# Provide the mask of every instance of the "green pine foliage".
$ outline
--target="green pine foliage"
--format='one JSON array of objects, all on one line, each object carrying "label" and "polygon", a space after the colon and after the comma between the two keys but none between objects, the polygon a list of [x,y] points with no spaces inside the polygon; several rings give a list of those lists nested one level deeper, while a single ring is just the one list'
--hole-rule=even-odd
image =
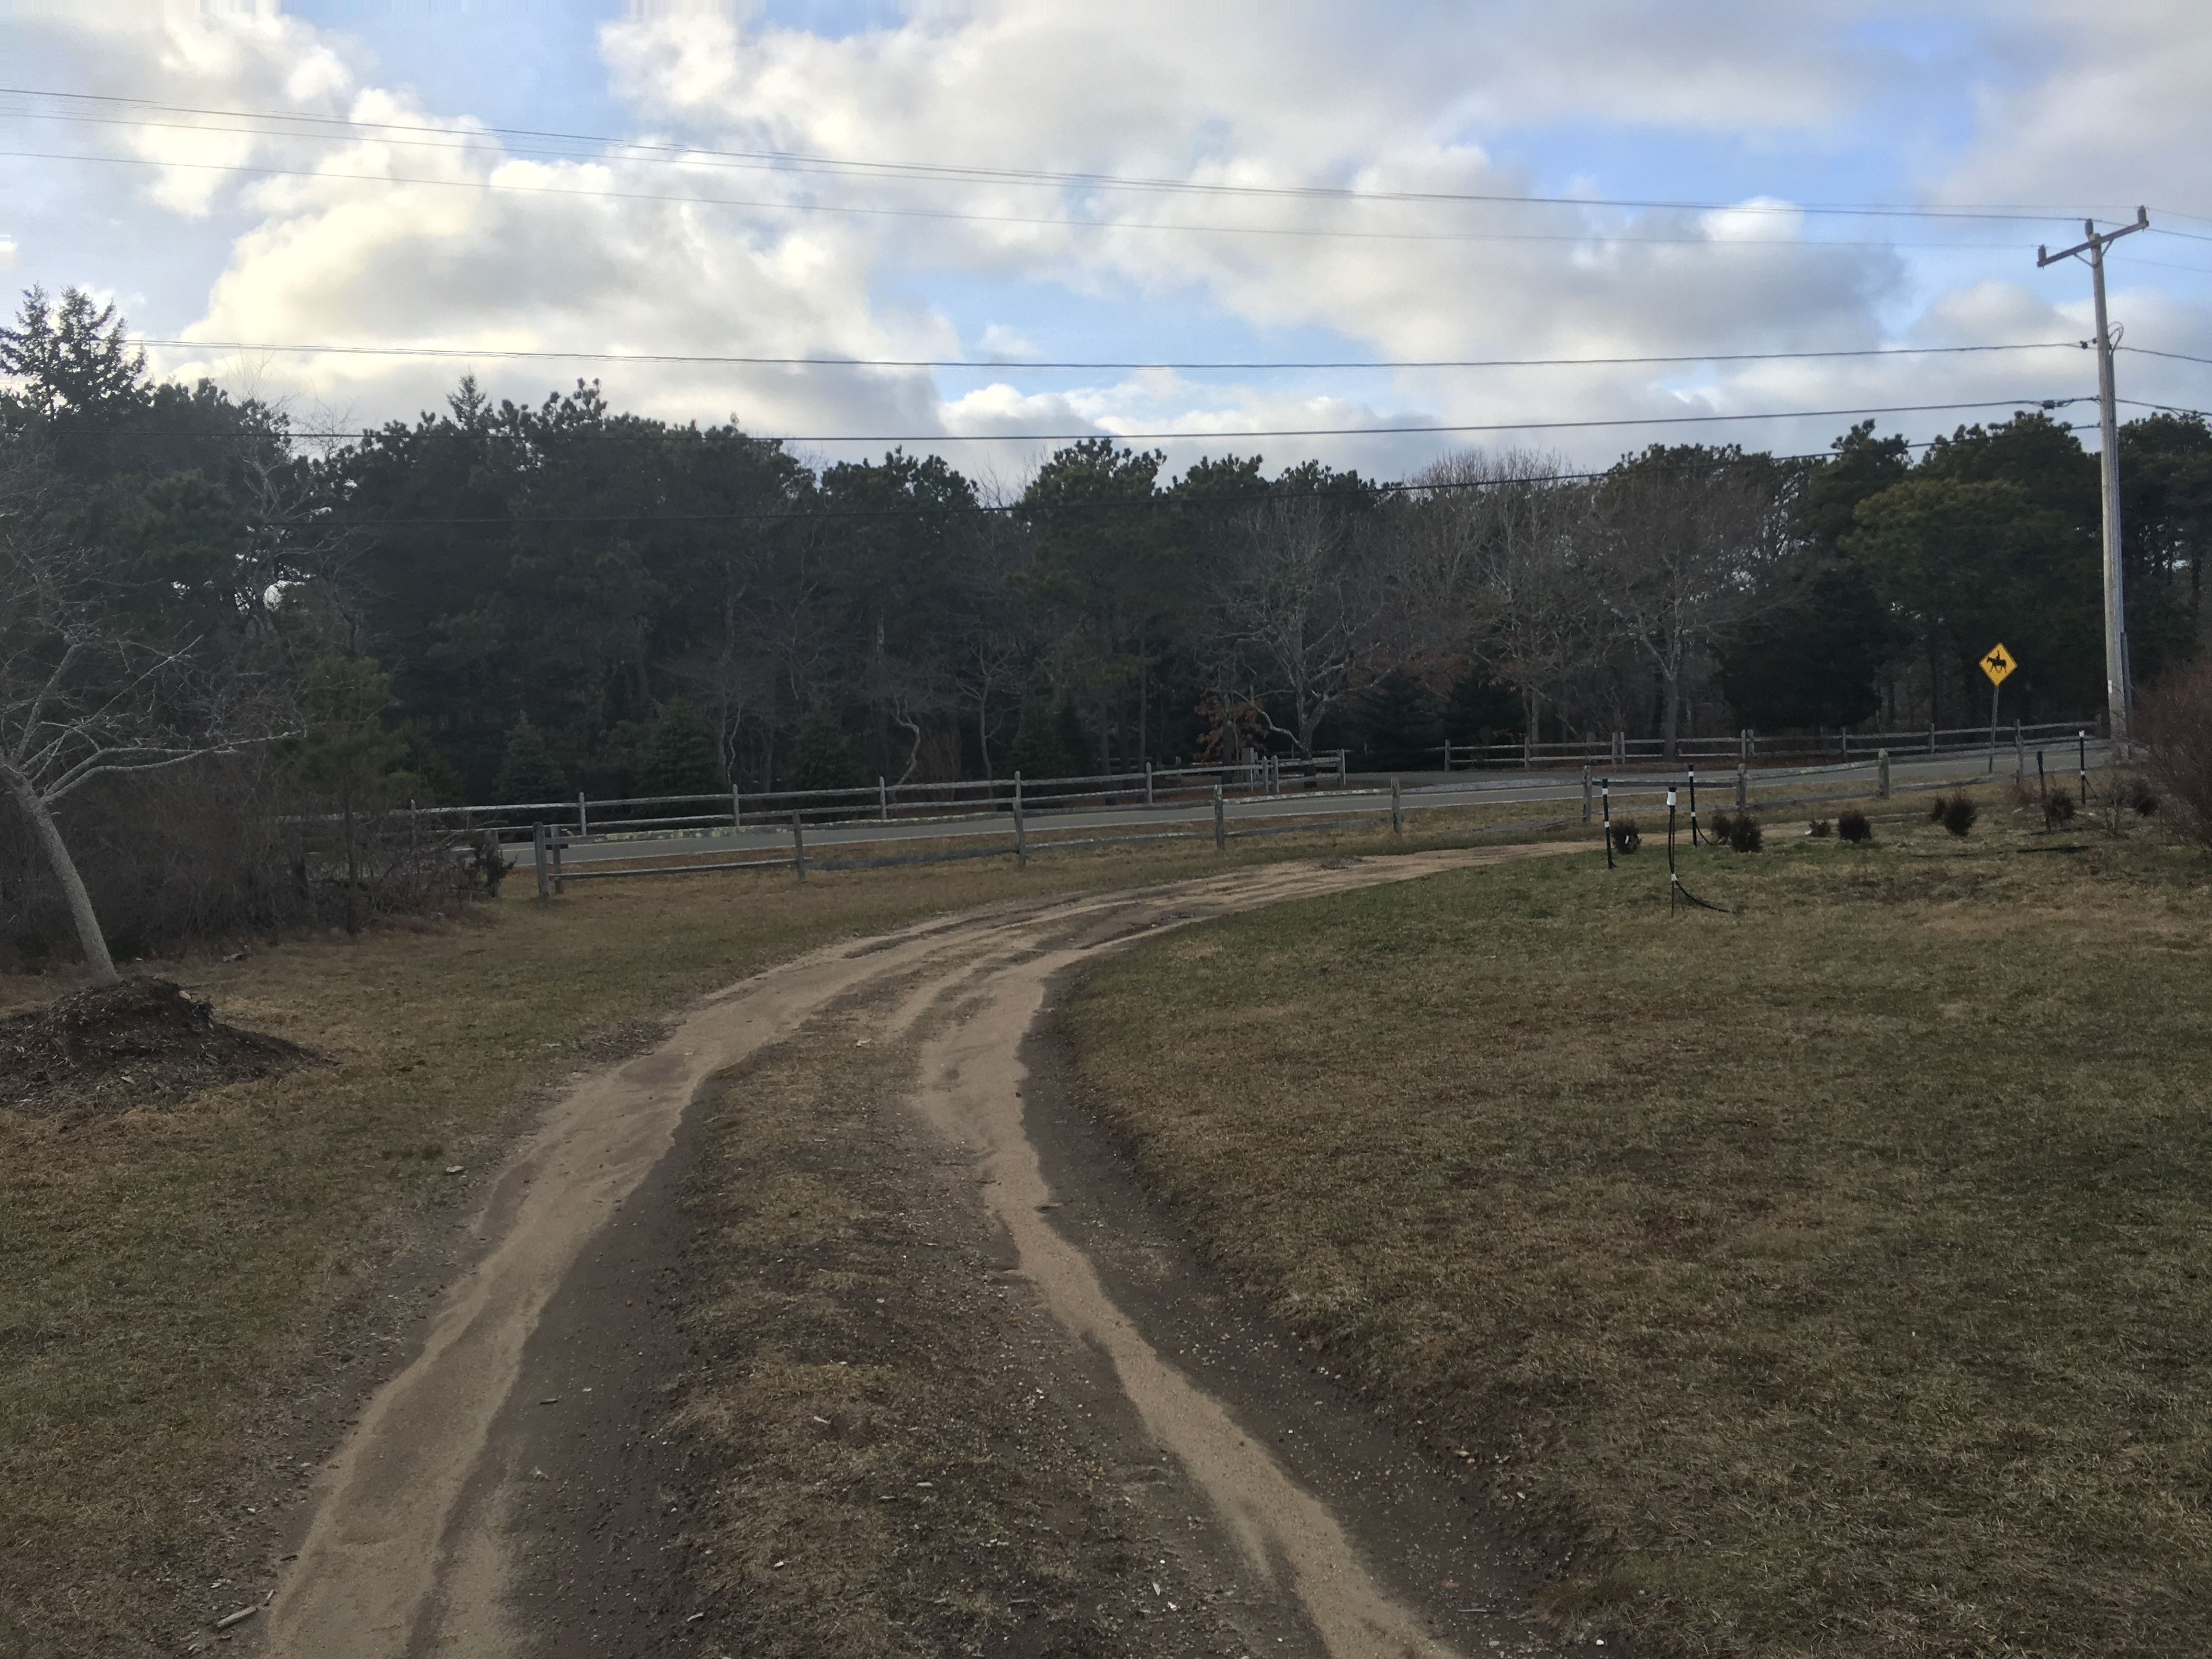
[{"label": "green pine foliage", "polygon": [[1029,780],[1074,776],[1079,770],[1079,751],[1070,744],[1064,714],[1072,713],[1064,704],[1057,709],[1047,692],[1036,689],[1024,699],[1015,735],[1006,757],[1006,769]]},{"label": "green pine foliage", "polygon": [[566,775],[541,734],[525,714],[519,717],[508,734],[506,748],[493,785],[496,802],[504,805],[564,801],[569,793]]},{"label": "green pine foliage", "polygon": [[867,781],[854,745],[833,712],[818,705],[805,717],[796,733],[788,776],[789,787],[800,790],[829,790],[862,787]]},{"label": "green pine foliage", "polygon": [[706,795],[726,791],[727,782],[714,738],[700,714],[688,701],[678,696],[665,703],[653,726],[639,781],[642,793],[649,796]]},{"label": "green pine foliage", "polygon": [[1442,765],[1443,726],[1436,698],[1417,678],[1401,670],[1394,670],[1380,678],[1361,697],[1355,713],[1360,737],[1358,763],[1364,769],[1399,772],[1436,769]]}]

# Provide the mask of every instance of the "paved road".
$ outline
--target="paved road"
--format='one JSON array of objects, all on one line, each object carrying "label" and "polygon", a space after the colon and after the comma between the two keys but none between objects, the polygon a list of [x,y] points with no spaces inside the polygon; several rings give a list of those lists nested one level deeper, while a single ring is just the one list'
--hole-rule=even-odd
[{"label": "paved road", "polygon": [[[1580,769],[1413,775],[1403,781],[1403,798],[1409,814],[1442,807],[1528,805],[1530,820],[1556,817],[1564,805],[1579,814],[1583,787]],[[641,865],[662,858],[777,859],[788,856],[792,835],[787,823],[734,829],[611,835],[568,842],[562,855],[565,867],[608,861]],[[1212,820],[1210,798],[1158,803],[1032,808],[1025,814],[1029,834],[1043,840],[1091,835],[1206,834]],[[876,818],[805,826],[810,855],[869,856],[868,848],[887,842],[1012,837],[1012,817],[1005,811],[946,818]],[[1288,789],[1281,799],[1237,794],[1227,802],[1231,831],[1314,816],[1376,815],[1388,811],[1389,789],[1355,781],[1350,788]],[[1873,787],[1878,763],[1870,757],[1844,769],[1754,766],[1748,774],[1751,787],[1771,799],[1866,793]],[[1906,789],[1990,777],[1990,752],[1985,750],[1924,756],[1892,755],[1893,787]],[[1618,777],[1612,787],[1616,808],[1645,811],[1664,795],[1668,777],[1649,772]],[[1711,810],[1733,805],[1735,768],[1710,764],[1703,773],[1700,807]],[[2045,750],[2053,781],[2072,778],[2076,757],[2071,744]],[[1994,775],[2009,781],[2017,763],[2009,745],[1999,746]],[[2090,744],[2090,766],[2106,764],[2106,744]],[[2030,748],[2026,766],[2033,777],[2035,755]]]}]

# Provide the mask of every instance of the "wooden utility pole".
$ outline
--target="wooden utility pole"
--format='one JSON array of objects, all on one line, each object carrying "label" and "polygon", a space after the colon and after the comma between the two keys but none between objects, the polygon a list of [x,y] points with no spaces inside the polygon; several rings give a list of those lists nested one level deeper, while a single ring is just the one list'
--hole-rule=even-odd
[{"label": "wooden utility pole", "polygon": [[2084,221],[2085,241],[2055,254],[2039,246],[2039,268],[2070,258],[2083,257],[2092,270],[2099,383],[2103,545],[2104,619],[2110,737],[2121,744],[2128,742],[2132,698],[2125,620],[2112,333],[2108,326],[2104,253],[2112,241],[2148,227],[2147,210],[2139,206],[2136,221],[2109,233],[2097,233],[2094,221]]}]

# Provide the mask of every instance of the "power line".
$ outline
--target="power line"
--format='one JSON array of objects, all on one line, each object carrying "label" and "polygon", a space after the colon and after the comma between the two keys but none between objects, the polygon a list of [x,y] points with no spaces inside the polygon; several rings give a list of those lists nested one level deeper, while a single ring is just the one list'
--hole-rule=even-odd
[{"label": "power line", "polygon": [[2212,366],[2212,358],[2185,353],[2122,344],[2115,345],[2115,350],[2130,352],[2142,356]]},{"label": "power line", "polygon": [[[1097,427],[1085,431],[846,434],[749,434],[763,441],[792,445],[878,444],[927,446],[950,442],[1073,442],[1103,438],[1122,443],[1163,441],[1237,442],[1247,439],[1461,434],[1533,431],[1574,430],[1861,416],[1999,408],[2056,410],[2086,399],[2075,397],[2057,398],[2019,398],[1871,407],[1499,422],[1293,428],[1231,429],[1119,432]],[[295,431],[266,434],[270,438],[349,440],[375,438],[391,428],[356,431]],[[165,438],[170,435],[155,431],[125,429],[99,435]],[[176,434],[179,440],[227,441],[231,434]]]},{"label": "power line", "polygon": [[2125,398],[2115,398],[2114,402],[2126,405],[2200,419],[2212,419],[2212,410]]},{"label": "power line", "polygon": [[1101,361],[838,357],[661,352],[571,351],[459,347],[386,346],[198,340],[148,337],[134,342],[146,347],[199,350],[475,360],[479,359],[884,369],[965,369],[1001,371],[1171,370],[1200,372],[1300,370],[1399,370],[1680,365],[1706,363],[1918,356],[2089,348],[2086,340],[1960,345],[1540,358],[1171,362],[1161,360]]},{"label": "power line", "polygon": [[1980,241],[1823,238],[1673,236],[1580,232],[1408,232],[1296,226],[1255,226],[976,213],[942,209],[906,208],[524,184],[495,179],[451,179],[39,150],[0,150],[0,156],[281,178],[451,189],[588,200],[635,201],[867,218],[908,219],[1095,231],[1129,231],[1394,242],[1649,245],[1733,250],[1921,246],[2013,251],[2030,245]]},{"label": "power line", "polygon": [[[1372,191],[1325,185],[1259,185],[1092,173],[913,161],[887,162],[774,149],[746,150],[651,143],[560,131],[484,125],[473,131],[493,137],[611,148],[690,162],[705,159],[787,169],[957,182],[1015,183],[1224,196],[1377,202],[1464,203],[1499,205],[1796,214],[2006,222],[2083,216],[2081,210],[2025,204],[1942,207],[1868,203],[1763,204],[1644,198],[1559,197],[1488,192]],[[451,142],[471,135],[421,124],[366,121],[307,113],[212,108],[137,97],[0,86],[0,94],[126,107],[226,119],[283,123],[331,131],[341,137],[399,133]],[[18,114],[70,119],[57,112],[21,111]],[[270,137],[316,137],[316,133],[270,133]]]}]

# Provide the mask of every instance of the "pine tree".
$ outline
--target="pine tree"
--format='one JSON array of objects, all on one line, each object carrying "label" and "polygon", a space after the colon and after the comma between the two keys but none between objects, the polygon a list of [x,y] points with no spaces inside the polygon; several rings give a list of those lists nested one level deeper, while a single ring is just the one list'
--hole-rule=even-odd
[{"label": "pine tree", "polygon": [[1006,760],[1006,769],[1029,781],[1071,775],[1077,769],[1070,761],[1060,713],[1042,690],[1034,690],[1023,700],[1016,731]]},{"label": "pine tree", "polygon": [[1363,738],[1363,765],[1374,770],[1408,771],[1435,768],[1441,764],[1441,728],[1436,699],[1417,678],[1401,670],[1391,670],[1365,691],[1356,711]]},{"label": "pine tree", "polygon": [[679,696],[664,706],[653,728],[639,783],[645,795],[706,795],[721,793],[728,787],[713,736],[693,706]]},{"label": "pine tree", "polygon": [[818,706],[808,714],[797,732],[789,772],[790,787],[800,790],[824,790],[860,787],[866,781],[855,748],[833,712]]},{"label": "pine tree", "polygon": [[295,779],[327,803],[338,828],[346,879],[343,892],[343,924],[349,934],[361,927],[365,859],[372,820],[404,800],[419,781],[404,769],[407,738],[385,724],[384,716],[392,704],[390,680],[372,659],[330,656],[318,660],[309,669],[303,701],[308,727],[289,747]]},{"label": "pine tree", "polygon": [[506,748],[495,780],[494,793],[497,803],[506,805],[549,802],[566,799],[569,787],[563,770],[527,714],[520,715],[508,735]]}]

